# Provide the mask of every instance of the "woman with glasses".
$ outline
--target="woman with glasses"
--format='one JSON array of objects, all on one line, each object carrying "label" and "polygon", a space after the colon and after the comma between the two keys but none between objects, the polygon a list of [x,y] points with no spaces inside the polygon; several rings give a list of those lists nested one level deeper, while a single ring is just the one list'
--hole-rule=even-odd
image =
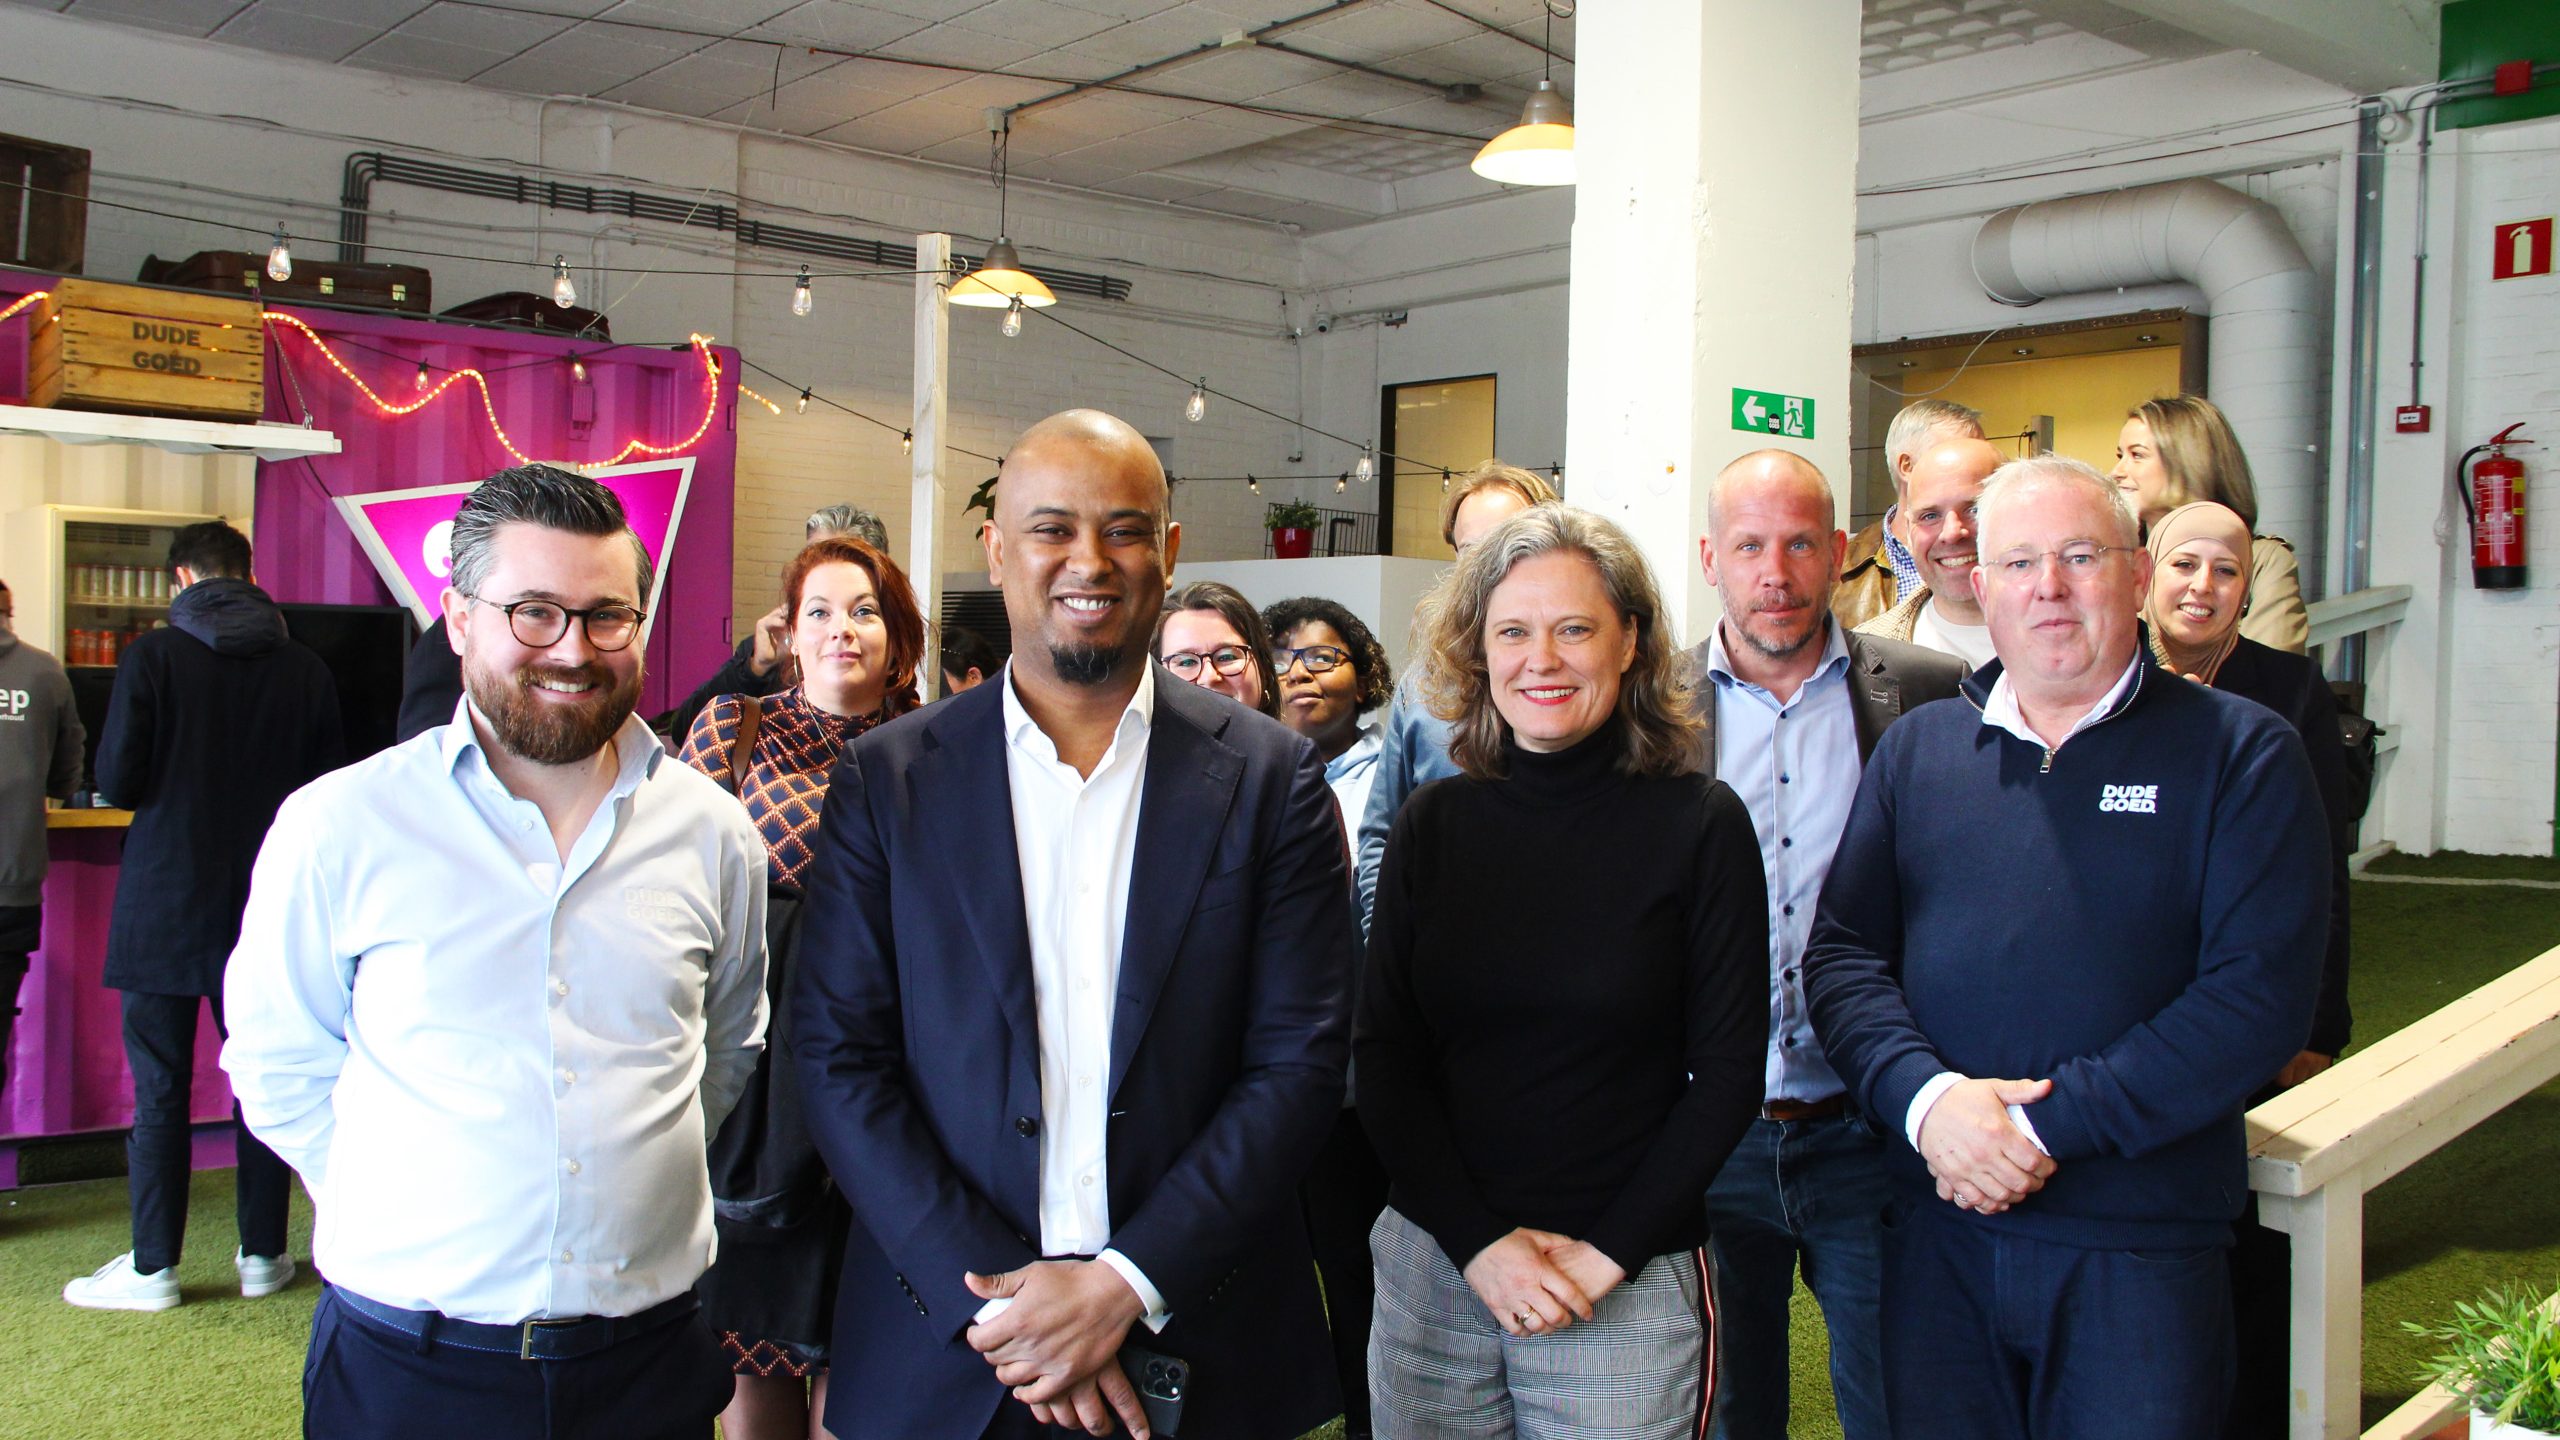
[{"label": "woman with glasses", "polygon": [[1213,580],[1175,588],[1167,597],[1154,638],[1154,655],[1182,680],[1229,695],[1248,707],[1277,718],[1279,685],[1271,668],[1269,640],[1260,617],[1240,591]]},{"label": "woman with glasses", "polygon": [[1274,642],[1270,664],[1276,677],[1280,720],[1310,740],[1326,763],[1327,779],[1337,800],[1348,838],[1356,835],[1381,750],[1382,727],[1368,718],[1392,697],[1393,683],[1386,653],[1367,626],[1344,606],[1320,597],[1301,597],[1280,601],[1263,612],[1263,621]]},{"label": "woman with glasses", "polygon": [[1503,1433],[1693,1440],[1703,1413],[1710,1342],[1701,1268],[1705,1189],[1754,1118],[1762,1099],[1768,1007],[1766,894],[1758,843],[1746,808],[1726,784],[1697,774],[1702,730],[1687,666],[1665,625],[1656,584],[1625,531],[1588,511],[1548,504],[1516,515],[1464,554],[1423,605],[1424,695],[1450,728],[1457,775],[1420,787],[1397,814],[1384,853],[1355,1036],[1362,1116],[1391,1180],[1390,1206],[1375,1226],[1371,1404],[1379,1437]]},{"label": "woman with glasses", "polygon": [[[2177,506],[2152,525],[2147,544],[2155,563],[2144,612],[2152,656],[2160,665],[2193,681],[2253,700],[2283,716],[2303,739],[2322,796],[2330,837],[2331,908],[2322,982],[2306,1047],[2249,1103],[2252,1107],[2330,1067],[2349,1039],[2351,1022],[2347,993],[2350,938],[2348,864],[2356,833],[2350,782],[2333,690],[2314,663],[2242,635],[2242,619],[2251,609],[2253,537],[2237,511],[2208,501]],[[2290,1237],[2259,1225],[2252,1194],[2229,1253],[2237,1335],[2242,1359],[2234,1392],[2232,1435],[2284,1434],[2290,1302]]]},{"label": "woman with glasses", "polygon": [[854,736],[918,707],[917,668],[925,646],[922,614],[903,572],[876,548],[856,538],[834,537],[809,543],[786,568],[782,588],[787,620],[786,690],[763,699],[735,694],[716,696],[696,718],[678,757],[740,796],[769,851],[768,993],[774,1018],[765,1050],[748,1090],[711,1144],[719,1253],[700,1285],[705,1318],[722,1340],[737,1377],[735,1397],[719,1419],[728,1440],[802,1440],[821,1433],[830,1333],[850,1211],[833,1187],[797,1114],[785,1018],[802,886],[833,765]]}]

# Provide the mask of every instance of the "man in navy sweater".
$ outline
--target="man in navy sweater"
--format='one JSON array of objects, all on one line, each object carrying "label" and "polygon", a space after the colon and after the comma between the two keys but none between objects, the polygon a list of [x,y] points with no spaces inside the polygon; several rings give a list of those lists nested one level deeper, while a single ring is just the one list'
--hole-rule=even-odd
[{"label": "man in navy sweater", "polygon": [[2320,798],[2300,742],[2274,713],[2150,665],[2135,617],[2149,567],[2120,494],[2088,466],[2048,456],[2004,465],[1980,499],[1981,563],[1974,577],[2000,658],[1965,682],[1966,700],[1924,706],[1887,732],[1868,766],[1826,885],[1806,957],[1808,1000],[1827,1056],[1864,1112],[1895,1134],[1883,1288],[1886,1389],[1899,1440],[2142,1440],[2219,1430],[2234,1365],[2223,1249],[2246,1190],[2243,1102],[2300,1049],[2308,1033],[2325,938],[2328,874]]}]

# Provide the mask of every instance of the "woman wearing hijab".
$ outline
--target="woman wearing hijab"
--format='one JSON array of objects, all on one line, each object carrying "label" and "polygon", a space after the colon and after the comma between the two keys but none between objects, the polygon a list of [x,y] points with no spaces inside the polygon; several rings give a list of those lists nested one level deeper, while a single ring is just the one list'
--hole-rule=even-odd
[{"label": "woman wearing hijab", "polygon": [[[2241,619],[2250,610],[2252,535],[2237,511],[2201,500],[2173,508],[2153,523],[2147,543],[2155,565],[2144,614],[2153,655],[2163,666],[2192,680],[2260,703],[2286,719],[2303,738],[2329,818],[2332,884],[2331,920],[2320,997],[2307,1047],[2250,1103],[2255,1105],[2329,1067],[2349,1039],[2350,1014],[2346,996],[2349,941],[2347,861],[2354,842],[2347,764],[2332,691],[2321,671],[2306,658],[2269,647],[2240,633]],[[2227,1438],[2284,1435],[2290,1306],[2288,1237],[2257,1224],[2254,1195],[2236,1227],[2231,1263],[2240,1362]]]},{"label": "woman wearing hijab", "polygon": [[[2232,509],[2255,531],[2259,511],[2248,460],[2224,413],[2209,400],[2192,394],[2154,398],[2129,411],[2120,433],[2113,476],[2146,530],[2174,508],[2192,501],[2215,501]],[[2297,656],[2307,649],[2308,619],[2300,588],[2298,563],[2290,544],[2279,537],[2254,535],[2249,566],[2254,603],[2241,631],[2248,637]]]}]

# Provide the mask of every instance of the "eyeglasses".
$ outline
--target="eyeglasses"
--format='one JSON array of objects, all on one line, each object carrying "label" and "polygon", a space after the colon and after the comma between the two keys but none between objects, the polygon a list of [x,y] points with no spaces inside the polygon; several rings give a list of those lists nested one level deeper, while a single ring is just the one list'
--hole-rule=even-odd
[{"label": "eyeglasses", "polygon": [[2041,573],[2043,562],[2048,558],[2056,559],[2066,580],[2076,583],[2096,577],[2106,556],[2112,553],[2131,553],[2135,546],[2109,546],[2083,541],[2069,544],[2056,551],[2014,551],[2006,553],[1993,562],[1992,571],[1997,578],[2012,583],[2025,583]]},{"label": "eyeglasses", "polygon": [[1351,655],[1338,647],[1319,645],[1299,648],[1275,647],[1271,655],[1275,674],[1286,675],[1294,664],[1303,663],[1309,675],[1323,675],[1350,661]]},{"label": "eyeglasses", "polygon": [[635,637],[646,613],[627,605],[609,604],[583,609],[565,607],[550,601],[529,600],[500,605],[471,595],[473,601],[505,613],[511,633],[518,642],[533,649],[547,648],[561,641],[572,617],[581,622],[588,644],[600,652],[617,652],[627,647]]},{"label": "eyeglasses", "polygon": [[1218,647],[1204,655],[1198,652],[1186,651],[1170,652],[1161,657],[1163,663],[1177,675],[1186,680],[1195,680],[1204,662],[1220,676],[1231,677],[1240,674],[1252,661],[1252,652],[1244,646],[1227,645]]}]

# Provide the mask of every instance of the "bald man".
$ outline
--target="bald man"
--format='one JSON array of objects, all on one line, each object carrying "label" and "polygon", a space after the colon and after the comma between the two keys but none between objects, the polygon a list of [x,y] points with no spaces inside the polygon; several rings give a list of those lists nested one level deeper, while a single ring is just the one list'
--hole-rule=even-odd
[{"label": "bald man", "polygon": [[1353,935],[1347,861],[1321,758],[1293,731],[1155,666],[1147,648],[1179,546],[1162,466],[1138,432],[1099,411],[1071,411],[1036,424],[1011,447],[982,545],[1010,623],[1013,657],[998,679],[867,733],[847,748],[826,799],[785,1046],[794,1052],[814,1138],[861,1222],[843,1265],[826,1423],[838,1440],[941,1440],[1154,1428],[1131,1383],[1187,1365],[1179,1433],[1287,1440],[1341,1411],[1296,1190],[1342,1103]]},{"label": "bald man", "polygon": [[1715,1440],[1785,1440],[1789,1405],[1788,1310],[1799,1267],[1820,1304],[1829,1334],[1833,1400],[1846,1440],[1888,1440],[1879,1332],[1884,1156],[1876,1130],[1851,1109],[1811,1030],[1799,965],[1816,904],[1868,755],[1888,726],[1912,707],[1954,696],[1965,671],[1958,662],[1897,642],[1844,633],[1831,611],[1843,541],[1828,480],[1806,459],[1771,448],[1738,458],[1712,481],[1700,562],[1725,611],[1714,634],[1697,650],[1707,769],[1744,799],[1759,837],[1769,899],[1769,1034],[1761,1112],[1708,1191],[1720,1376],[1711,1419]]},{"label": "bald man", "polygon": [[2005,460],[1997,446],[1978,438],[1961,438],[1939,442],[1923,450],[1913,462],[1899,514],[1906,545],[1918,569],[1922,586],[1892,608],[1855,627],[1861,633],[1909,643],[1960,659],[1970,671],[1993,659],[1992,637],[1972,583],[1978,556],[1976,509],[1985,481]]}]

